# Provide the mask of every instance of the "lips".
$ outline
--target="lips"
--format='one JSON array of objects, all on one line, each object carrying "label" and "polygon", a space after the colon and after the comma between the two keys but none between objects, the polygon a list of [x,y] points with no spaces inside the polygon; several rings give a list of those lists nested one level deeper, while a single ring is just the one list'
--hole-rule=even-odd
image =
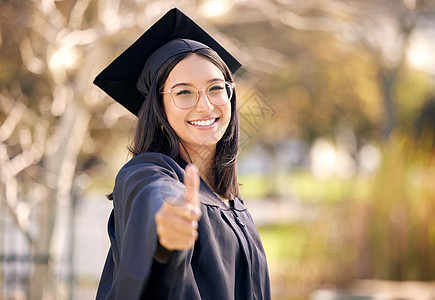
[{"label": "lips", "polygon": [[219,118],[209,118],[211,119],[196,120],[192,121],[188,121],[189,124],[201,127],[204,127],[212,125],[216,123]]}]

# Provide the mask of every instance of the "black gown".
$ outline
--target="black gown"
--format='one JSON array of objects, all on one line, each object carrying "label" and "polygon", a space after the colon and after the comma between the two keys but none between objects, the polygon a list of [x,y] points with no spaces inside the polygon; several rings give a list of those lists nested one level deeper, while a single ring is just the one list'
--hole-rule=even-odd
[{"label": "black gown", "polygon": [[219,199],[201,179],[200,197],[202,216],[198,224],[198,237],[193,249],[169,252],[168,260],[164,262],[156,258],[156,249],[160,250],[154,217],[165,199],[179,195],[184,192],[184,161],[177,162],[167,156],[157,153],[144,153],[133,158],[121,169],[116,178],[113,194],[113,209],[109,219],[108,232],[111,244],[97,292],[97,299],[270,299],[270,286],[265,254],[257,231],[250,215],[240,199],[235,198],[229,207],[222,203]]}]

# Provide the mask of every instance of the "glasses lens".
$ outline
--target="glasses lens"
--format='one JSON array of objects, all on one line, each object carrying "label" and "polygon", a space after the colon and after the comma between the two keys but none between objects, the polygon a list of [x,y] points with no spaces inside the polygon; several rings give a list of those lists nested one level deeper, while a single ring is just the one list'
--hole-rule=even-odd
[{"label": "glasses lens", "polygon": [[232,94],[233,90],[231,85],[225,82],[220,82],[212,84],[207,91],[210,101],[214,103],[216,105],[222,105],[227,103],[228,101],[232,96]]},{"label": "glasses lens", "polygon": [[195,105],[198,91],[195,88],[187,86],[181,86],[174,88],[172,91],[172,96],[176,105],[181,108],[189,108]]}]

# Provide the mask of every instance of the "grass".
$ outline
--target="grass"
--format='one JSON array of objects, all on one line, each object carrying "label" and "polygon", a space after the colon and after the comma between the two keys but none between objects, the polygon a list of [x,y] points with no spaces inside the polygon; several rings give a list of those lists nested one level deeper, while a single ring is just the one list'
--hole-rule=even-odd
[{"label": "grass", "polygon": [[[307,299],[308,295],[318,287],[325,273],[322,269],[325,265],[325,260],[327,256],[324,241],[318,233],[312,233],[314,226],[310,224],[299,223],[288,225],[259,226],[258,230],[264,247],[268,262],[271,285],[272,299],[281,300],[292,300]],[[320,241],[316,238],[320,236]]]},{"label": "grass", "polygon": [[239,182],[242,184],[240,188],[243,198],[251,200],[268,198],[271,195],[277,195],[287,198],[294,198],[302,202],[310,202],[335,203],[347,199],[350,193],[354,198],[364,197],[368,192],[367,187],[371,180],[369,177],[361,177],[343,178],[337,177],[319,178],[308,172],[303,171],[279,175],[274,183],[267,175],[251,174],[245,174],[239,175]]},{"label": "grass", "polygon": [[302,254],[307,241],[308,234],[304,225],[272,225],[268,226],[260,226],[258,229],[268,260],[272,262],[283,262],[290,263],[298,261]]}]

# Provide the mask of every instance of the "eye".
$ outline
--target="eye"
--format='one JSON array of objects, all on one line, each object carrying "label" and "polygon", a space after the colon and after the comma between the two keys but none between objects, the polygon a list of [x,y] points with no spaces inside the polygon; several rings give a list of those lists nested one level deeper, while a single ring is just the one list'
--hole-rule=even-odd
[{"label": "eye", "polygon": [[215,84],[209,87],[209,92],[216,93],[218,93],[224,91],[224,84],[222,83],[217,83],[219,84]]},{"label": "eye", "polygon": [[176,89],[174,92],[176,96],[188,96],[193,94],[194,93],[192,89],[184,88],[180,88],[182,89]]}]

